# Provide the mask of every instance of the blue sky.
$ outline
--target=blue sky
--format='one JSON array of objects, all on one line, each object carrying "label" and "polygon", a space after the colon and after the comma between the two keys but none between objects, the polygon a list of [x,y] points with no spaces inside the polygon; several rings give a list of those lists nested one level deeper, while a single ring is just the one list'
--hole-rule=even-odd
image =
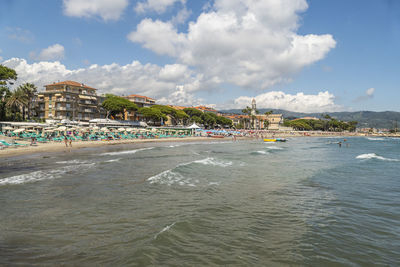
[{"label": "blue sky", "polygon": [[20,82],[33,82],[41,88],[44,84],[59,80],[76,80],[98,88],[100,93],[109,92],[117,94],[143,94],[155,98],[161,103],[181,104],[187,106],[201,104],[213,105],[220,109],[247,106],[252,97],[256,98],[259,107],[281,108],[306,112],[351,110],[400,111],[399,69],[400,55],[400,1],[380,0],[282,0],[278,1],[230,0],[201,1],[197,0],[96,0],[33,1],[21,0],[5,0],[0,3],[0,62],[17,70]]}]

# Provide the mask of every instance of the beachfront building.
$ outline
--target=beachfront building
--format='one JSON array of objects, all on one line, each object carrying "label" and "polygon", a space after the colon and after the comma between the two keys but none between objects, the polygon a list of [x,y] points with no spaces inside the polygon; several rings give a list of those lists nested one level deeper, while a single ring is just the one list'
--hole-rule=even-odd
[{"label": "beachfront building", "polygon": [[98,96],[96,93],[96,89],[75,81],[64,81],[51,84],[45,85],[45,91],[39,92],[36,99],[35,104],[39,118],[43,119],[60,120],[68,119],[74,121],[87,121],[98,118],[104,118],[106,113],[101,107],[102,102],[104,101],[104,97]]},{"label": "beachfront building", "polygon": [[257,114],[256,101],[253,97],[251,105],[250,115],[228,114],[219,114],[221,115],[231,120],[232,120],[234,126],[238,128],[250,129],[259,130],[263,129],[274,130],[279,130],[283,121],[283,114]]},{"label": "beachfront building", "polygon": [[[156,104],[156,100],[152,98],[145,96],[138,95],[134,94],[130,94],[132,95],[124,96],[123,97],[134,103],[138,106],[138,108],[146,107],[150,107]],[[142,121],[141,115],[136,112],[130,111],[132,112],[126,112],[128,111],[124,112],[124,118],[125,120],[136,121]]]}]

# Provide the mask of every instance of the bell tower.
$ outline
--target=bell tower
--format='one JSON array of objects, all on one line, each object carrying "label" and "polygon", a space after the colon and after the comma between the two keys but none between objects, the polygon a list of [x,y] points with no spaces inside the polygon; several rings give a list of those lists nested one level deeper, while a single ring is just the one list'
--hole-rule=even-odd
[{"label": "bell tower", "polygon": [[251,110],[251,115],[256,115],[256,102],[255,98],[252,99]]}]

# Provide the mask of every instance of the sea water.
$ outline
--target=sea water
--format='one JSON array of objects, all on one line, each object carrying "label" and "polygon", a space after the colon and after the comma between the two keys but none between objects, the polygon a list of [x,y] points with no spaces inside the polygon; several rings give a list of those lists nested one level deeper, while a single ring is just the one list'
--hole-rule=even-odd
[{"label": "sea water", "polygon": [[364,266],[371,265],[400,266],[400,139],[359,137],[343,139],[339,138],[293,138],[285,143],[264,143],[260,140],[229,142],[137,144],[85,149],[78,151],[9,158],[3,158],[0,165],[0,265],[52,265],[97,266],[101,265],[138,266],[154,265],[159,266],[227,265],[244,266],[254,265],[263,266],[289,265],[324,266]]}]

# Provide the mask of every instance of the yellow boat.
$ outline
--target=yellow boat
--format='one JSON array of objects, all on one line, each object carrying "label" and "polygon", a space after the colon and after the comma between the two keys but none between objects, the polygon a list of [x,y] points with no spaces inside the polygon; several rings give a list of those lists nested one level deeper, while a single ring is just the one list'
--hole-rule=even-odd
[{"label": "yellow boat", "polygon": [[278,140],[276,139],[264,139],[264,142],[275,142]]}]

